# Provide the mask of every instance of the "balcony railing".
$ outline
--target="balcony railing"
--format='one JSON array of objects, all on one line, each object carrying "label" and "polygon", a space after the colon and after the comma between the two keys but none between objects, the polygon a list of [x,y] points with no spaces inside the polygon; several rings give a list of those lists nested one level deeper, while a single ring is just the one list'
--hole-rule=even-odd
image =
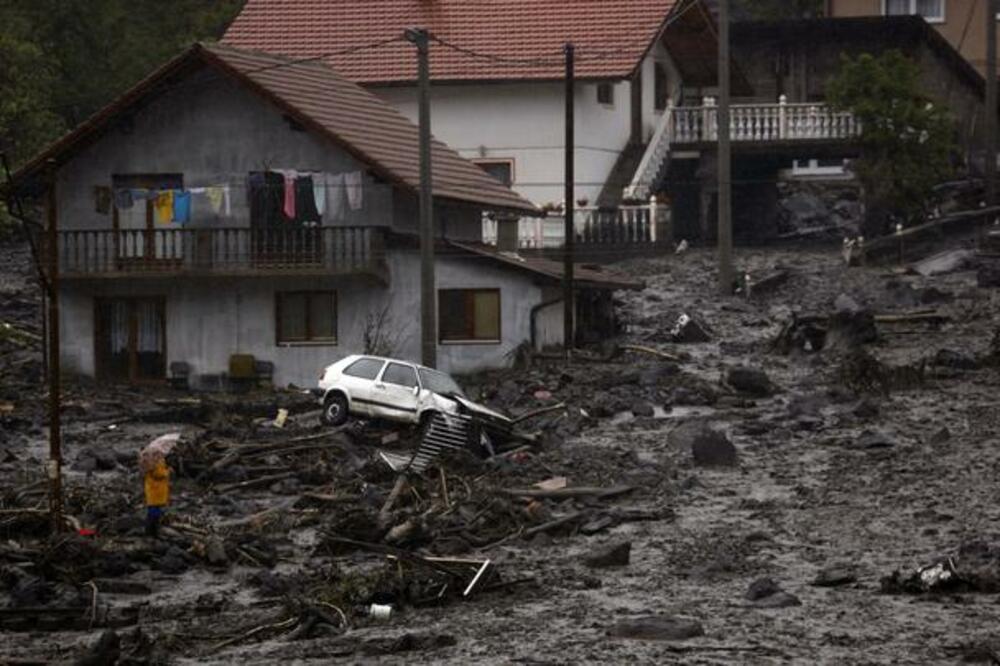
[{"label": "balcony railing", "polygon": [[[579,207],[574,210],[575,243],[582,246],[635,245],[649,245],[669,241],[671,211],[669,206],[657,204],[654,197],[648,205],[624,205],[615,210],[603,210],[591,207]],[[518,223],[518,247],[524,249],[554,249],[563,247],[565,236],[565,218],[562,213],[554,212],[545,217],[522,218]],[[496,222],[486,220],[483,229],[483,239],[486,244],[497,244]]]},{"label": "balcony railing", "polygon": [[[108,229],[64,230],[59,232],[58,249],[60,272],[67,277],[82,276],[206,274],[313,273],[340,273],[379,272],[384,263],[383,233],[379,227],[318,227],[293,229],[215,228],[195,228],[116,230]],[[47,256],[47,247],[42,243],[43,254]]]}]

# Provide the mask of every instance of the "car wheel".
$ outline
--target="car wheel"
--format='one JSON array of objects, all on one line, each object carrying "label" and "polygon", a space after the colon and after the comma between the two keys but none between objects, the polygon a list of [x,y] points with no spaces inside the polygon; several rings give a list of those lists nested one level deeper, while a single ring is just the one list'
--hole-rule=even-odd
[{"label": "car wheel", "polygon": [[342,394],[336,393],[329,396],[325,401],[321,417],[324,423],[331,426],[338,426],[342,425],[347,421],[349,414],[347,400]]}]

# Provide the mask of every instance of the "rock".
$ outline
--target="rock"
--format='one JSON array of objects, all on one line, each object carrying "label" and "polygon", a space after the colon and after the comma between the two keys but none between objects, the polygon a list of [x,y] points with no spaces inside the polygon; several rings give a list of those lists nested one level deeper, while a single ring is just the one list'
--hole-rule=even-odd
[{"label": "rock", "polygon": [[670,641],[683,640],[704,635],[704,630],[701,624],[694,620],[669,616],[650,616],[624,620],[617,623],[608,629],[607,633],[610,637],[644,640],[657,640]]},{"label": "rock", "polygon": [[678,319],[670,333],[671,339],[676,343],[702,343],[712,341],[712,336],[707,327],[698,320],[686,314],[682,314]]},{"label": "rock", "polygon": [[637,417],[652,418],[655,414],[655,410],[653,406],[647,402],[639,402],[632,406],[631,412]]},{"label": "rock", "polygon": [[584,560],[585,565],[592,568],[602,568],[626,566],[630,563],[631,542],[622,542],[602,549],[591,555],[587,556]]},{"label": "rock", "polygon": [[774,580],[768,577],[763,577],[752,582],[749,587],[744,597],[750,601],[756,601],[780,592],[781,588]]},{"label": "rock", "polygon": [[842,293],[835,298],[834,305],[834,311],[839,312],[855,313],[862,310],[862,307],[852,298],[846,294]]},{"label": "rock", "polygon": [[186,554],[176,546],[170,546],[167,551],[155,564],[156,568],[161,571],[168,574],[177,574],[182,573],[189,568],[189,564]]},{"label": "rock", "polygon": [[736,390],[748,394],[758,396],[769,396],[775,394],[776,388],[764,370],[746,367],[734,367],[727,370],[726,382]]},{"label": "rock", "polygon": [[933,286],[925,288],[919,292],[919,302],[924,305],[938,304],[952,302],[955,297],[950,293]]},{"label": "rock", "polygon": [[970,250],[959,249],[943,252],[926,258],[913,264],[911,268],[916,273],[926,277],[948,273],[960,270],[970,264],[974,257],[974,253]]},{"label": "rock", "polygon": [[891,448],[896,444],[884,433],[876,430],[865,429],[855,441],[852,448],[868,450],[870,449]]},{"label": "rock", "polygon": [[113,630],[106,630],[94,645],[87,649],[83,655],[74,662],[74,666],[102,666],[116,664],[120,657],[120,636]]},{"label": "rock", "polygon": [[834,565],[823,569],[819,572],[811,584],[818,587],[836,587],[851,584],[857,581],[857,578],[853,568],[845,565]]},{"label": "rock", "polygon": [[932,362],[935,366],[966,370],[973,370],[979,368],[979,362],[972,356],[958,351],[947,349],[940,349],[935,355]]},{"label": "rock", "polygon": [[849,350],[866,343],[878,341],[878,333],[873,313],[867,310],[839,310],[828,318],[826,334],[822,349],[836,351]]},{"label": "rock", "polygon": [[950,430],[946,427],[943,427],[931,435],[927,443],[934,445],[939,445],[951,440],[951,435]]},{"label": "rock", "polygon": [[802,604],[801,600],[795,595],[782,590],[753,602],[753,604],[756,608],[783,608],[801,606]]},{"label": "rock", "polygon": [[671,394],[671,404],[679,406],[706,406],[714,404],[718,400],[716,396],[707,394],[706,392],[683,386],[674,389]]},{"label": "rock", "polygon": [[227,565],[229,561],[223,541],[217,537],[210,538],[206,545],[205,553],[207,561],[212,565],[219,566]]},{"label": "rock", "polygon": [[877,417],[880,413],[880,409],[879,405],[868,398],[864,398],[852,407],[851,412],[855,417],[862,419],[869,419]]},{"label": "rock", "polygon": [[726,435],[722,432],[706,428],[696,436],[692,443],[691,450],[695,465],[703,467],[734,467],[738,461],[737,451]]},{"label": "rock", "polygon": [[668,378],[678,375],[680,371],[680,367],[678,364],[669,362],[659,362],[641,371],[639,377],[639,382],[640,386],[649,387],[659,386]]}]

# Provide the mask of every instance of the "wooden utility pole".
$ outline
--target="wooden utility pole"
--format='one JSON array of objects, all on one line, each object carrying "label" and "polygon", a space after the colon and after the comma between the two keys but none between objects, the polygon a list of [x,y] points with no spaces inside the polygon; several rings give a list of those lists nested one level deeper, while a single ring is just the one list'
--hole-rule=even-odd
[{"label": "wooden utility pole", "polygon": [[49,424],[49,436],[50,450],[48,467],[49,491],[49,508],[52,532],[57,532],[62,530],[62,484],[61,473],[62,459],[61,455],[60,374],[59,282],[57,212],[56,168],[53,160],[49,160],[48,165],[47,237],[48,291],[48,307],[47,322],[48,336]]},{"label": "wooden utility pole", "polygon": [[564,250],[563,257],[564,265],[563,288],[564,312],[564,358],[569,361],[574,343],[574,243],[575,239],[574,216],[574,163],[575,143],[574,90],[575,86],[574,59],[574,45],[568,42],[565,46],[565,157]]},{"label": "wooden utility pole", "polygon": [[729,0],[719,0],[718,5],[719,26],[718,43],[718,55],[719,101],[717,113],[718,125],[718,202],[718,233],[719,290],[724,295],[731,295],[733,286],[732,241],[731,178],[730,111],[730,53],[729,30]]},{"label": "wooden utility pole", "polygon": [[987,9],[986,20],[986,59],[985,68],[986,89],[985,102],[986,114],[985,123],[986,145],[984,171],[986,198],[986,206],[993,206],[997,204],[996,186],[997,122],[997,45],[996,20],[998,7],[998,0],[986,0]]},{"label": "wooden utility pole", "polygon": [[437,319],[434,244],[434,227],[431,162],[429,39],[427,31],[423,29],[411,29],[406,31],[406,38],[417,46],[420,165],[419,226],[421,269],[420,307],[421,311],[421,363],[429,367],[436,367],[437,334],[436,329]]}]

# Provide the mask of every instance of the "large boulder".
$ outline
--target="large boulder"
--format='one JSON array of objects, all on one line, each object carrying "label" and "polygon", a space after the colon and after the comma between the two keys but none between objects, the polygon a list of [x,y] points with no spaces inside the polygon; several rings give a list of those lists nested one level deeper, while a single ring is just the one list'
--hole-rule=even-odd
[{"label": "large boulder", "polygon": [[777,389],[770,379],[766,372],[760,369],[740,366],[731,368],[726,373],[726,383],[734,389],[742,393],[760,397],[765,397],[773,395]]},{"label": "large boulder", "polygon": [[695,465],[703,467],[734,467],[738,462],[738,453],[734,446],[723,432],[714,429],[702,422],[695,421],[682,424],[673,430],[668,437],[670,445],[677,449],[690,449]]},{"label": "large boulder", "polygon": [[698,621],[689,619],[670,616],[649,616],[620,621],[611,627],[607,632],[610,637],[646,640],[655,640],[670,641],[683,640],[704,635],[704,629]]}]

